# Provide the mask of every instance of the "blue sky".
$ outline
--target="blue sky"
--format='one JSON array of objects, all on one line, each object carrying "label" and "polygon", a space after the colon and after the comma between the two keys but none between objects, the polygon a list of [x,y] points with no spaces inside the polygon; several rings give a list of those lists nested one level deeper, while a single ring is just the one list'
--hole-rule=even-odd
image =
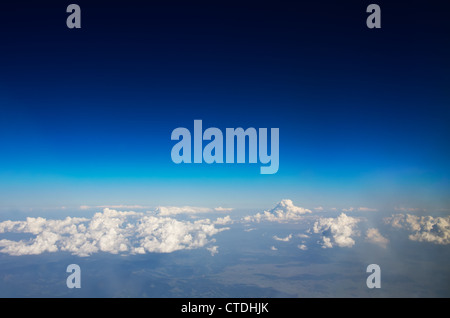
[{"label": "blue sky", "polygon": [[[120,204],[192,204],[267,207],[287,196],[309,205],[346,206],[356,204],[386,206],[404,205],[449,208],[449,149],[448,40],[438,17],[444,13],[426,10],[420,13],[394,4],[383,4],[383,28],[378,30],[366,29],[365,3],[295,5],[285,2],[276,7],[266,2],[258,4],[177,5],[141,3],[125,8],[103,2],[92,4],[81,2],[83,22],[81,30],[70,30],[65,27],[65,5],[32,4],[25,9],[18,5],[10,5],[2,22],[2,73],[0,80],[1,129],[0,187],[2,207]],[[276,175],[259,175],[259,164],[231,165],[175,165],[170,159],[171,131],[179,126],[192,129],[194,119],[202,119],[204,127],[280,128],[280,169]]]}]

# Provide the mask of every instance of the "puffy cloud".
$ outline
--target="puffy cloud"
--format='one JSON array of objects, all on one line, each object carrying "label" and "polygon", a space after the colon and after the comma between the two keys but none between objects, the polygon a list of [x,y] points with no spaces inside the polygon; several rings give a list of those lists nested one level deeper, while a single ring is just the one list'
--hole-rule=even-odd
[{"label": "puffy cloud", "polygon": [[283,238],[281,238],[275,235],[276,236],[273,236],[274,239],[278,241],[289,242],[292,237],[292,234],[289,234],[287,237]]},{"label": "puffy cloud", "polygon": [[207,238],[225,229],[218,229],[211,223],[209,219],[200,220],[193,222],[179,221],[175,219],[166,217],[144,216],[140,220],[135,229],[136,236],[139,240],[138,247],[142,247],[147,251],[152,252],[169,253],[177,250],[186,249],[191,249],[201,247],[205,245],[210,241]]},{"label": "puffy cloud", "polygon": [[274,251],[275,251],[279,250],[274,246],[270,246],[272,247],[270,249]]},{"label": "puffy cloud", "polygon": [[226,216],[221,218],[220,217],[215,220],[217,221],[214,221],[214,224],[222,225],[231,224],[233,223],[233,221],[229,215]]},{"label": "puffy cloud", "polygon": [[413,233],[409,235],[409,239],[415,241],[428,242],[445,245],[450,243],[450,216],[444,217],[420,216],[405,214],[407,215],[399,214],[395,214],[390,217],[384,218],[385,223],[390,224],[396,228],[405,228]]},{"label": "puffy cloud", "polygon": [[55,230],[62,234],[71,234],[77,231],[77,224],[85,222],[89,219],[85,218],[74,218],[68,217],[63,220],[46,220],[45,218],[39,217],[37,218],[29,217],[24,221],[8,221],[0,222],[0,233],[11,232],[21,232],[25,233],[38,234],[47,231]]},{"label": "puffy cloud", "polygon": [[280,202],[272,209],[269,211],[265,211],[262,213],[258,213],[252,216],[248,216],[244,217],[244,221],[251,221],[256,222],[267,221],[278,222],[282,223],[283,222],[296,221],[302,219],[303,215],[308,213],[312,213],[311,210],[300,207],[295,206],[292,201],[288,199],[285,199]]},{"label": "puffy cloud", "polygon": [[[216,223],[206,219],[198,220],[194,222],[181,221],[168,217],[157,216],[134,212],[124,212],[105,208],[102,213],[97,213],[91,218],[68,218],[61,220],[49,220],[42,218],[28,218],[24,221],[8,221],[0,222],[0,233],[11,232],[30,233],[36,236],[30,240],[13,241],[4,239],[0,240],[0,252],[15,255],[40,254],[46,252],[67,251],[78,256],[87,256],[97,252],[141,254],[149,252],[169,253],[178,250],[200,248],[214,241],[211,237],[219,232],[229,228],[216,228],[215,224],[224,224],[229,221],[226,217]],[[213,254],[217,253],[217,248],[213,248],[209,251]]]},{"label": "puffy cloud", "polygon": [[401,214],[397,214],[395,215],[390,216],[392,217],[387,217],[383,219],[386,224],[390,224],[392,227],[397,228],[402,228],[405,221],[405,215]]},{"label": "puffy cloud", "polygon": [[335,218],[321,218],[315,222],[313,228],[313,232],[322,234],[322,244],[321,242],[323,248],[331,248],[335,245],[342,247],[351,247],[356,243],[351,237],[359,233],[355,230],[356,225],[360,220],[356,218],[350,217],[343,213],[339,217]]},{"label": "puffy cloud", "polygon": [[297,246],[299,249],[304,251],[308,249],[306,245],[305,244],[301,244]]},{"label": "puffy cloud", "polygon": [[332,248],[333,246],[332,241],[331,243],[331,238],[324,236],[322,238],[322,247],[325,248]]},{"label": "puffy cloud", "polygon": [[211,246],[213,247],[208,247],[207,250],[210,251],[211,255],[213,256],[218,253],[218,246]]},{"label": "puffy cloud", "polygon": [[379,229],[373,228],[369,228],[366,233],[366,240],[370,242],[378,245],[385,248],[389,242],[389,240],[381,235],[378,230]]}]

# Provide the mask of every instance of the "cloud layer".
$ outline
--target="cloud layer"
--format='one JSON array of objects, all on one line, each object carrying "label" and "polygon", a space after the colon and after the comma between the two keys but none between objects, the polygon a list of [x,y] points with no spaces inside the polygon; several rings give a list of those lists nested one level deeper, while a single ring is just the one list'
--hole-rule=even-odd
[{"label": "cloud layer", "polygon": [[409,240],[424,242],[428,242],[445,245],[450,243],[450,216],[444,217],[418,216],[407,214],[395,214],[390,217],[384,218],[385,223],[389,224],[395,228],[403,228],[413,233],[409,235]]},{"label": "cloud layer", "polygon": [[[118,254],[169,253],[179,250],[205,248],[213,255],[219,252],[214,237],[217,233],[229,229],[229,224],[244,223],[244,231],[254,230],[258,227],[245,228],[251,223],[267,222],[286,223],[300,224],[305,233],[293,233],[282,236],[272,235],[273,240],[280,242],[294,242],[300,250],[307,251],[311,243],[320,245],[324,248],[343,247],[351,248],[356,244],[355,239],[360,236],[359,225],[367,220],[362,217],[353,217],[343,213],[336,217],[322,217],[322,208],[313,208],[320,213],[310,215],[312,211],[302,207],[295,206],[291,200],[285,199],[277,204],[270,210],[244,217],[239,220],[234,220],[228,215],[211,220],[207,218],[200,218],[199,214],[224,212],[233,210],[229,208],[214,208],[183,206],[161,206],[152,211],[144,212],[120,211],[108,207],[88,218],[70,217],[59,220],[29,217],[24,221],[8,221],[0,222],[0,233],[20,233],[32,238],[12,240],[7,237],[0,239],[0,252],[12,255],[28,255],[62,251],[81,256],[87,256],[100,252]],[[410,232],[408,238],[413,241],[426,242],[443,245],[450,244],[450,216],[444,217],[420,216],[408,214],[395,214],[382,220],[396,229],[403,229]],[[374,227],[366,228],[364,241],[386,248],[390,241]],[[181,214],[199,217],[195,220],[187,221],[185,217],[175,218]],[[375,209],[359,208],[353,211],[375,211]]]},{"label": "cloud layer", "polygon": [[[19,255],[40,254],[46,252],[66,251],[79,256],[87,256],[94,253],[103,252],[115,254],[142,254],[148,252],[168,253],[178,250],[199,248],[207,245],[215,241],[210,237],[229,228],[217,228],[215,224],[223,224],[230,220],[222,217],[217,223],[207,219],[203,219],[193,222],[181,221],[168,217],[143,213],[118,211],[106,208],[101,213],[97,213],[91,218],[74,218],[68,217],[63,220],[49,220],[42,218],[28,218],[24,221],[5,221],[0,223],[0,233],[12,232],[21,233],[29,233],[34,235],[33,239],[16,241],[4,239],[0,240],[0,252],[12,255]],[[212,254],[217,253],[217,247],[208,247]]]}]

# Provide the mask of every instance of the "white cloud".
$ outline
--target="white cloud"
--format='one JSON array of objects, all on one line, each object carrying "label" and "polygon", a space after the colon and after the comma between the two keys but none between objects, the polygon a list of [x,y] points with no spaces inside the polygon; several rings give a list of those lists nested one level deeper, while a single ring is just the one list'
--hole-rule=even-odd
[{"label": "white cloud", "polygon": [[279,250],[274,246],[270,246],[272,247],[270,249],[274,251],[275,251]]},{"label": "white cloud", "polygon": [[289,234],[287,237],[283,238],[281,238],[275,235],[276,236],[273,236],[274,239],[278,241],[289,242],[292,237],[292,234]]},{"label": "white cloud", "polygon": [[402,228],[405,221],[405,215],[401,214],[395,214],[397,215],[393,215],[390,217],[386,217],[383,219],[386,224],[390,224],[392,227],[397,228]]},{"label": "white cloud", "polygon": [[359,206],[358,211],[367,212],[374,212],[378,211],[378,209],[366,207],[360,207]]},{"label": "white cloud", "polygon": [[221,218],[220,217],[215,220],[217,221],[214,221],[214,224],[222,225],[231,224],[233,223],[233,221],[229,215],[226,216]]},{"label": "white cloud", "polygon": [[324,210],[325,209],[321,206],[317,206],[319,207],[315,207],[314,210],[320,212]]},{"label": "white cloud", "polygon": [[410,212],[415,212],[420,210],[419,208],[403,207],[395,207],[394,209],[395,211]]},{"label": "white cloud", "polygon": [[178,207],[180,206],[158,206],[155,211],[158,214],[162,216],[168,216],[182,214],[195,214],[215,212],[228,212],[233,210],[233,208],[226,208],[220,207],[212,208],[204,207],[184,206]]},{"label": "white cloud", "polygon": [[301,244],[297,246],[299,249],[304,251],[308,249],[306,245],[305,244]]},{"label": "white cloud", "polygon": [[247,221],[257,222],[266,221],[277,222],[284,223],[282,222],[296,221],[302,219],[303,215],[308,213],[312,213],[311,210],[300,207],[295,206],[292,201],[288,199],[285,199],[280,202],[272,209],[269,211],[265,211],[262,213],[258,213],[252,216],[247,216],[242,220]]},{"label": "white cloud", "polygon": [[179,214],[189,214],[206,213],[211,212],[214,210],[213,209],[205,207],[181,206],[183,207],[173,206],[160,206],[156,208],[156,213],[157,213],[162,216],[176,215]]},{"label": "white cloud", "polygon": [[321,242],[323,248],[330,248],[336,245],[340,247],[351,247],[356,243],[351,237],[359,233],[355,230],[356,224],[360,221],[356,218],[350,217],[343,213],[339,217],[335,218],[321,218],[315,222],[313,228],[313,232],[322,234],[322,244]]},{"label": "white cloud", "polygon": [[210,251],[211,255],[212,256],[213,256],[218,253],[218,246],[211,246],[213,247],[208,247],[207,250]]},{"label": "white cloud", "polygon": [[308,238],[309,236],[310,235],[302,234],[301,233],[296,235],[296,236],[300,238]]},{"label": "white cloud", "polygon": [[378,211],[378,209],[372,208],[362,206],[360,207],[356,207],[358,208],[353,207],[345,208],[342,209],[342,212],[351,212],[355,211],[364,212],[373,212]]},{"label": "white cloud", "polygon": [[146,251],[151,252],[169,253],[177,250],[186,249],[191,249],[201,247],[205,245],[210,241],[207,238],[225,229],[218,229],[211,223],[209,219],[194,221],[196,222],[179,221],[175,219],[166,217],[144,216],[139,221],[135,228],[135,236],[138,240],[138,247],[143,247]]},{"label": "white cloud", "polygon": [[370,242],[378,245],[382,247],[386,248],[389,241],[388,239],[384,237],[380,234],[378,229],[374,228],[369,228],[366,233],[366,240]]},{"label": "white cloud", "polygon": [[331,243],[331,238],[324,236],[322,238],[322,244],[321,242],[322,248],[332,248],[333,246],[332,241]]},{"label": "white cloud", "polygon": [[233,210],[233,208],[215,207],[217,208],[214,208],[215,211],[220,212],[228,212]]},{"label": "white cloud", "polygon": [[[0,252],[15,255],[40,254],[46,252],[67,251],[78,256],[87,256],[94,253],[103,252],[116,254],[120,253],[141,254],[148,252],[168,253],[178,250],[199,248],[205,246],[214,241],[211,237],[216,234],[229,228],[216,228],[215,224],[222,224],[229,219],[225,218],[217,223],[213,223],[208,219],[203,219],[193,222],[177,220],[169,217],[157,216],[134,212],[123,212],[105,208],[102,213],[97,213],[91,218],[68,218],[61,220],[49,220],[42,218],[28,218],[24,221],[8,221],[0,222],[0,233],[11,232],[30,233],[36,236],[30,240],[13,241],[4,239],[0,240]],[[211,247],[210,253],[217,254],[217,248]]]},{"label": "white cloud", "polygon": [[390,224],[396,228],[403,228],[408,230],[413,233],[408,236],[410,240],[424,242],[428,242],[445,245],[450,243],[450,216],[444,217],[420,216],[405,214],[407,215],[397,214],[390,217],[384,218],[385,223]]}]

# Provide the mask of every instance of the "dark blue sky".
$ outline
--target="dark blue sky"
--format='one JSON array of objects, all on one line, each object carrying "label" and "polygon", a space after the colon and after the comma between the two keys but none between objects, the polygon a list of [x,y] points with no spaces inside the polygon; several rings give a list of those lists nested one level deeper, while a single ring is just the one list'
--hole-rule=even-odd
[{"label": "dark blue sky", "polygon": [[[368,29],[366,8],[370,1],[333,1],[308,3],[276,1],[129,1],[125,3],[106,1],[76,1],[82,9],[82,29],[68,29],[65,24],[68,1],[20,1],[3,6],[0,15],[0,200],[3,208],[17,207],[98,204],[209,204],[251,206],[267,206],[285,197],[313,205],[346,206],[355,204],[387,206],[395,205],[449,208],[450,117],[449,40],[448,12],[443,1],[377,1],[381,8],[382,29]],[[259,175],[259,165],[175,165],[170,158],[172,130],[178,127],[193,129],[193,119],[202,119],[204,127],[263,127],[280,129],[280,169],[276,175]]]}]

